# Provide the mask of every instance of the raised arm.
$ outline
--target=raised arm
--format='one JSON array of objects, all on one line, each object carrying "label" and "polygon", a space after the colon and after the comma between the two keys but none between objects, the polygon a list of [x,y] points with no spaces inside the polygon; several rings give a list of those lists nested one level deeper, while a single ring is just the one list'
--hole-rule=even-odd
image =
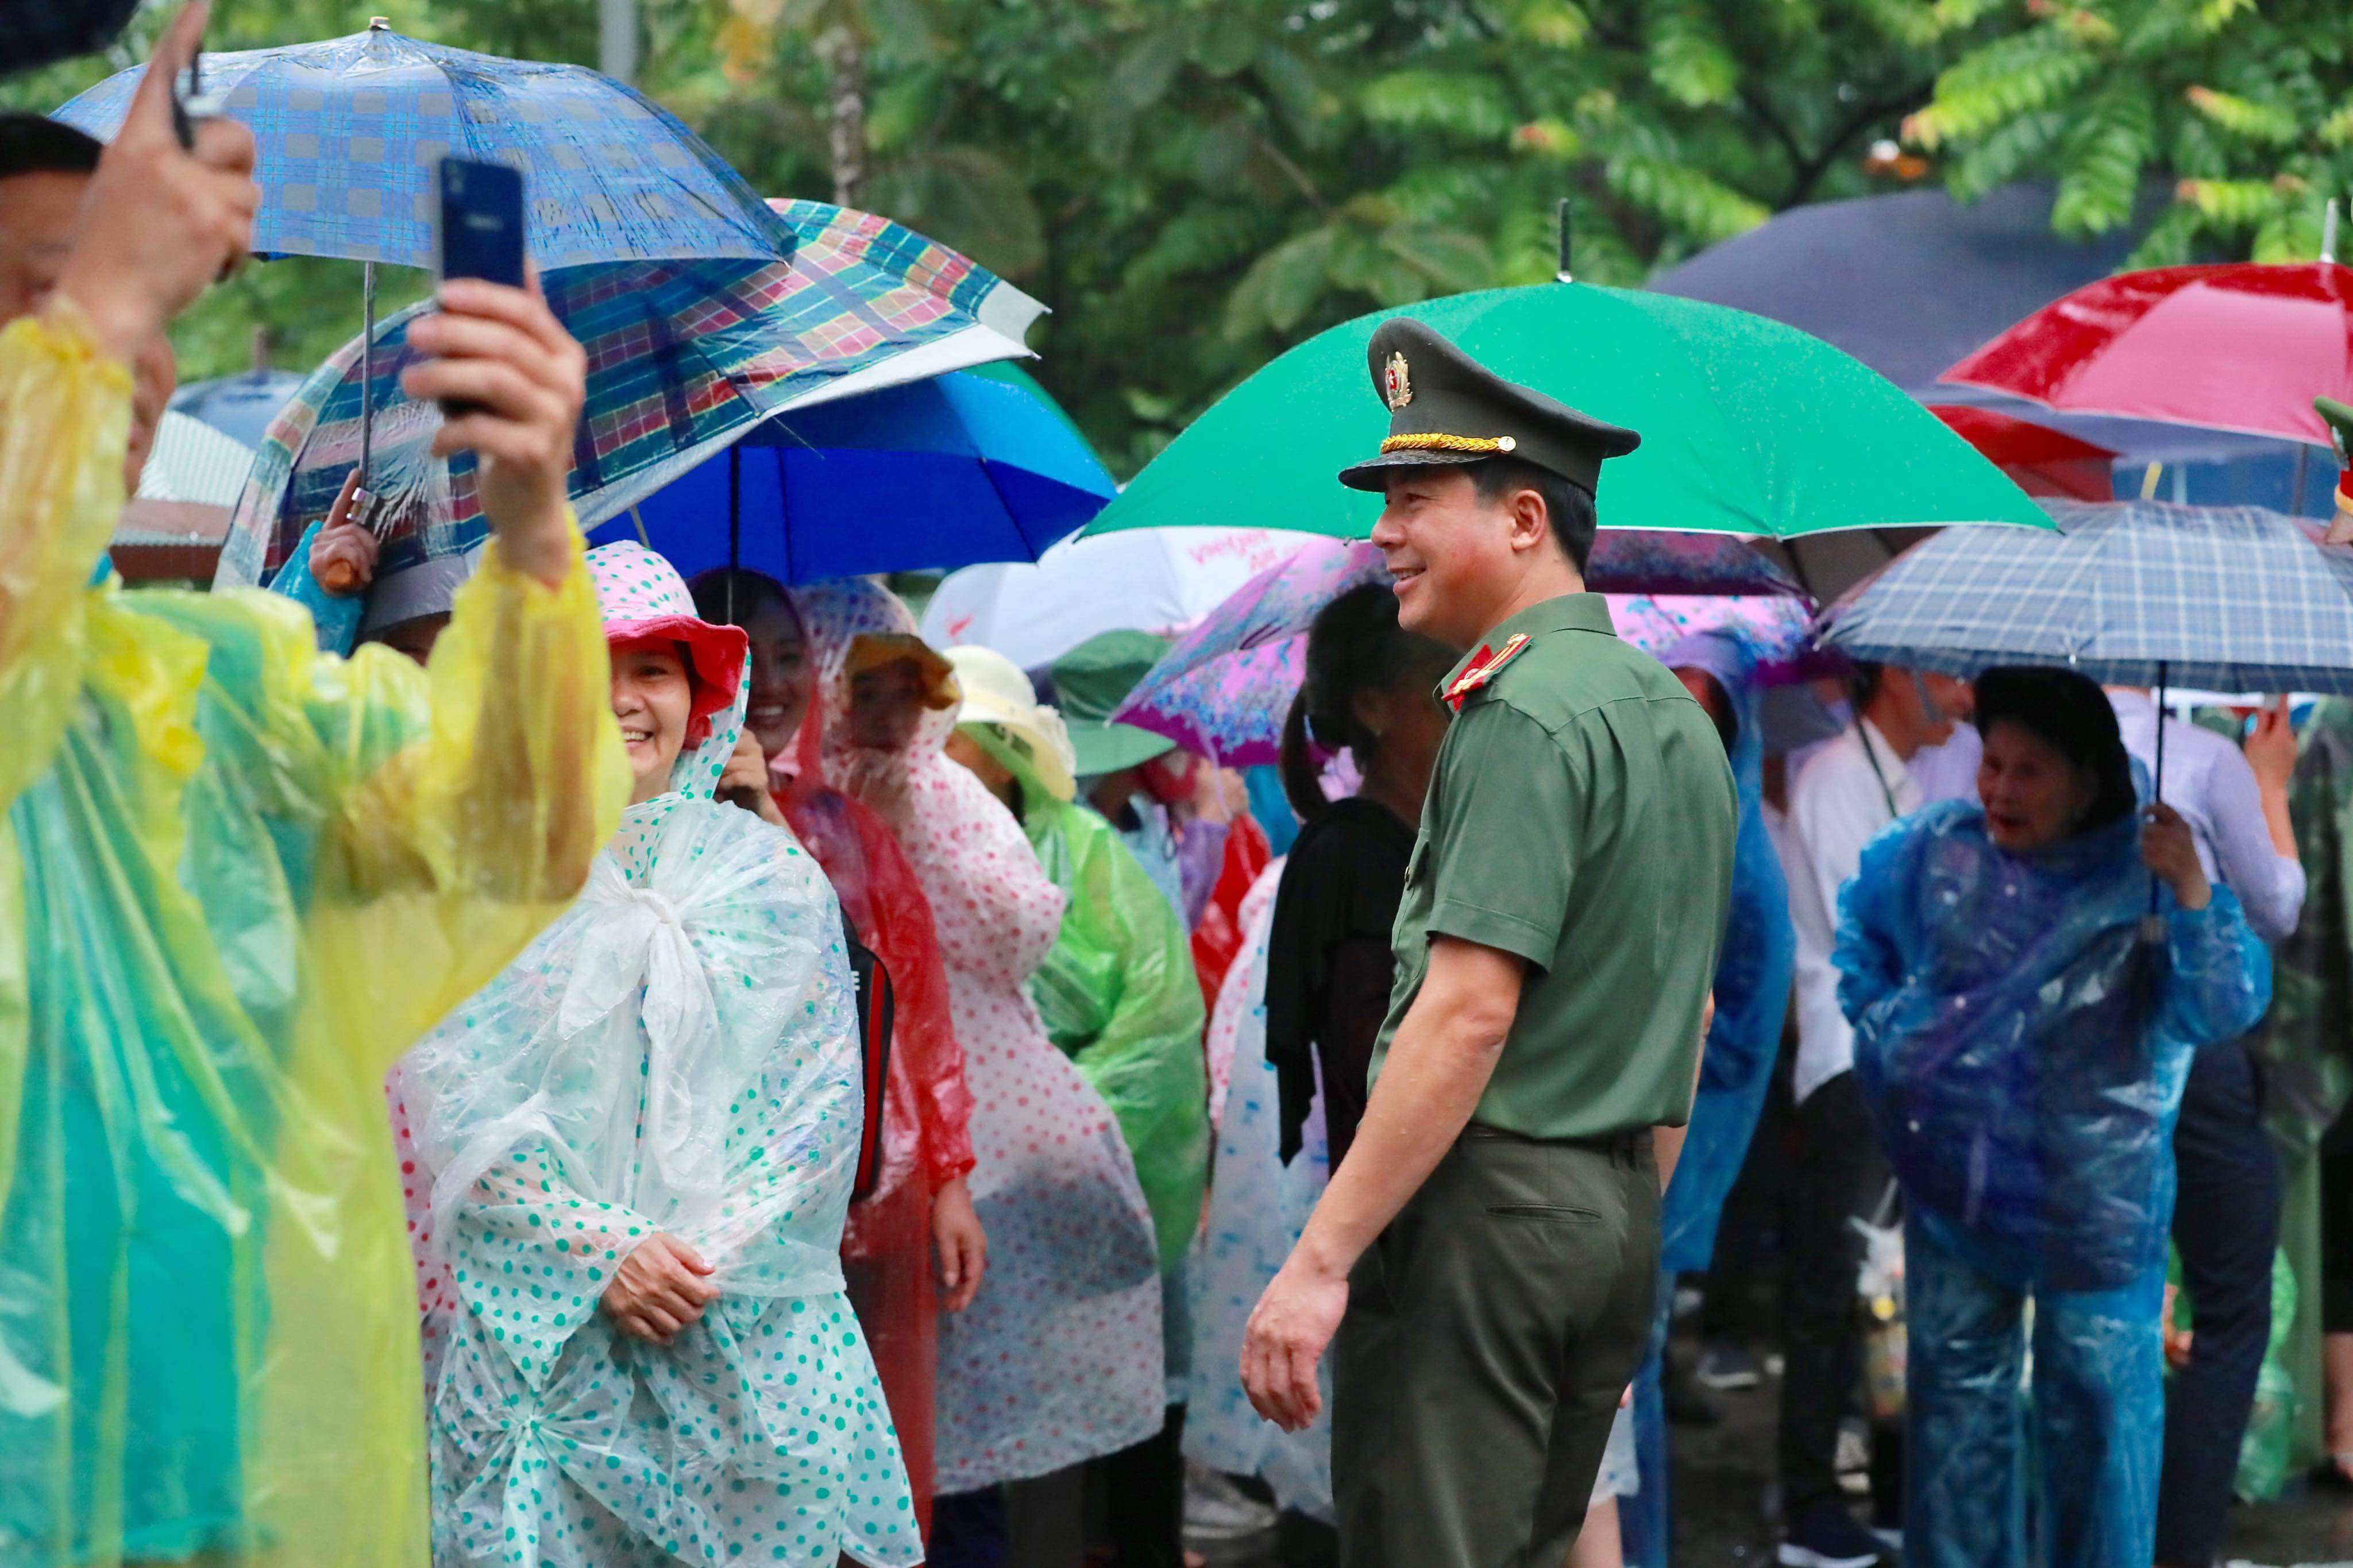
[{"label": "raised arm", "polygon": [[227,121],[203,125],[193,152],[181,150],[171,122],[170,81],[200,39],[207,7],[189,5],[169,26],[90,186],[55,289],[39,316],[13,322],[0,335],[0,702],[11,715],[11,742],[0,751],[0,812],[47,769],[80,695],[89,584],[123,503],[131,382],[127,365],[206,286],[244,255],[259,194],[250,178],[254,153],[250,132]]},{"label": "raised arm", "polygon": [[[434,452],[475,451],[478,491],[497,536],[476,577],[461,590],[426,675],[429,696],[420,713],[415,675],[385,649],[365,649],[348,662],[321,656],[311,668],[311,723],[327,746],[341,793],[324,845],[311,920],[336,1037],[388,1055],[496,972],[575,896],[628,795],[628,778],[611,715],[606,641],[565,489],[585,376],[583,354],[531,289],[456,279],[443,287],[443,310],[411,325],[410,342],[435,357],[406,371],[403,386],[415,400],[461,399],[478,408],[442,426]],[[380,740],[406,723],[414,736],[379,763]]]}]

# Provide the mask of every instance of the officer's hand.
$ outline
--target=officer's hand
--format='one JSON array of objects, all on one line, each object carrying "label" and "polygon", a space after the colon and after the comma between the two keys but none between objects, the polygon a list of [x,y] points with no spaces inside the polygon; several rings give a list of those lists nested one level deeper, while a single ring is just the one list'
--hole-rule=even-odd
[{"label": "officer's hand", "polygon": [[1290,1432],[1306,1428],[1320,1413],[1322,1402],[1317,1375],[1318,1360],[1335,1333],[1348,1300],[1348,1286],[1345,1276],[1333,1277],[1312,1270],[1294,1252],[1268,1287],[1249,1320],[1240,1363],[1244,1389],[1257,1413]]}]

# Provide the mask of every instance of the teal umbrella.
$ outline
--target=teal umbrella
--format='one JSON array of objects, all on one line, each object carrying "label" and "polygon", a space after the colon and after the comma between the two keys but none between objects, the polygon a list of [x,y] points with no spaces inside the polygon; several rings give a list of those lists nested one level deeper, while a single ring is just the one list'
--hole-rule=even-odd
[{"label": "teal umbrella", "polygon": [[2051,521],[2022,491],[1922,405],[1860,362],[1806,332],[1745,311],[1664,295],[1562,281],[1448,297],[1345,321],[1290,350],[1229,393],[1151,460],[1086,531],[1208,521],[1365,537],[1378,515],[1379,499],[1343,489],[1335,474],[1376,451],[1387,430],[1387,411],[1366,375],[1366,344],[1378,322],[1396,313],[1425,321],[1496,372],[1642,435],[1641,449],[1605,465],[1599,500],[1604,525],[1733,532],[1782,538],[1853,528],[1998,522],[2048,529]]}]

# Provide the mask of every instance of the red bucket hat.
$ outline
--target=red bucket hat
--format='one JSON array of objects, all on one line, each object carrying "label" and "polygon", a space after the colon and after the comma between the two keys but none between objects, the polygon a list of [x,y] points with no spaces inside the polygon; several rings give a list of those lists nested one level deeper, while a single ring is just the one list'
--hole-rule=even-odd
[{"label": "red bucket hat", "polygon": [[689,589],[674,567],[661,555],[635,542],[603,545],[586,553],[608,647],[666,642],[681,649],[691,689],[687,743],[695,745],[709,738],[711,716],[733,705],[748,654],[748,635],[741,628],[712,624],[698,618]]}]

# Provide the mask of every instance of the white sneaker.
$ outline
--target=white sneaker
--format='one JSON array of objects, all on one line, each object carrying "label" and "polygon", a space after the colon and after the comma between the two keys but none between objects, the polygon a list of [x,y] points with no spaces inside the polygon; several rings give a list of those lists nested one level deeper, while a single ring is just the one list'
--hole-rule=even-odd
[{"label": "white sneaker", "polygon": [[1187,1542],[1213,1544],[1232,1542],[1273,1531],[1279,1520],[1276,1509],[1248,1495],[1227,1475],[1204,1466],[1187,1461],[1182,1531]]}]

